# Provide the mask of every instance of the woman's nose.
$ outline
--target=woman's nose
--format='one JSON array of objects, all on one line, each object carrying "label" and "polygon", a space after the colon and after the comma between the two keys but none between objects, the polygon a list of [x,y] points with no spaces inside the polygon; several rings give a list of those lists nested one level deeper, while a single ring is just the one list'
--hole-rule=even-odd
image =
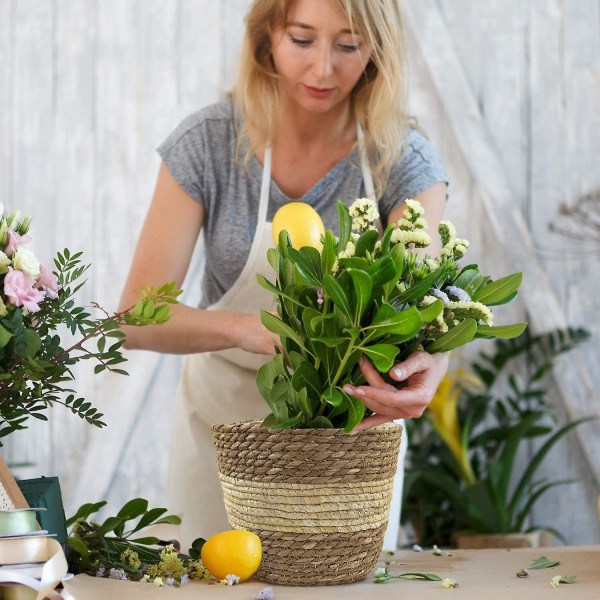
[{"label": "woman's nose", "polygon": [[334,69],[332,51],[330,47],[326,45],[322,45],[318,50],[315,57],[315,63],[314,67],[315,73],[319,79],[325,79],[332,75]]}]

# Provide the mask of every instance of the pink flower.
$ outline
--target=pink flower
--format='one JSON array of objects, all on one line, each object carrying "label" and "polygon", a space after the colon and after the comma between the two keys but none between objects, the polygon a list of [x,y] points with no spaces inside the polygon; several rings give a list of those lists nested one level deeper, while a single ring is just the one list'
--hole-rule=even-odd
[{"label": "pink flower", "polygon": [[40,310],[39,303],[45,298],[45,293],[34,288],[34,280],[21,271],[9,267],[4,282],[4,292],[8,300],[16,306],[22,306],[30,312],[36,312]]},{"label": "pink flower", "polygon": [[61,288],[61,286],[58,282],[57,278],[50,269],[50,268],[43,264],[42,263],[40,275],[35,286],[44,291],[46,296],[51,299],[56,299],[58,296],[58,292]]},{"label": "pink flower", "polygon": [[9,228],[7,232],[7,242],[6,247],[4,251],[7,256],[11,256],[15,252],[18,247],[29,242],[32,238],[30,236],[26,235],[21,236]]}]

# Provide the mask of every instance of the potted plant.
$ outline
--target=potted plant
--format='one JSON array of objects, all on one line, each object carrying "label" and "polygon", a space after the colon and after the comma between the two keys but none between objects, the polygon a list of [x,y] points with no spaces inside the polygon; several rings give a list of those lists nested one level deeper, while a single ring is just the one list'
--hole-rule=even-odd
[{"label": "potted plant", "polygon": [[374,225],[378,215],[375,203],[361,198],[349,208],[338,202],[339,236],[326,229],[319,248],[308,246],[294,249],[285,230],[279,234],[277,247],[268,250],[268,260],[275,273],[275,283],[259,274],[259,283],[274,294],[278,315],[262,312],[262,324],[280,336],[283,350],[257,372],[257,385],[272,412],[264,421],[213,427],[218,463],[230,525],[259,533],[263,544],[263,561],[257,576],[272,582],[299,585],[344,583],[365,577],[378,559],[385,529],[401,431],[401,426],[391,423],[347,436],[368,413],[363,404],[343,391],[344,384],[360,385],[365,382],[357,362],[364,355],[383,374],[416,349],[437,352],[452,350],[477,337],[515,337],[523,331],[525,323],[494,327],[491,306],[513,300],[522,279],[519,273],[493,281],[474,265],[459,266],[469,243],[457,237],[451,222],[443,221],[439,228],[443,248],[439,257],[420,257],[411,250],[429,246],[421,204],[409,199],[403,220],[386,228],[381,238]]},{"label": "potted plant", "polygon": [[[575,427],[588,419],[579,419],[559,427],[547,402],[544,380],[556,356],[571,349],[590,335],[584,329],[571,329],[534,336],[527,333],[514,340],[497,340],[492,354],[481,353],[468,372],[457,370],[445,378],[422,419],[410,423],[411,446],[407,458],[403,519],[412,525],[421,545],[441,544],[463,547],[510,547],[540,545],[541,532],[547,531],[564,541],[562,534],[551,527],[531,522],[532,508],[553,487],[573,482],[569,478],[550,481],[536,477],[539,468],[554,445]],[[519,450],[534,439],[539,441],[538,447],[522,472],[517,472],[516,461]]]},{"label": "potted plant", "polygon": [[[102,414],[69,386],[74,379],[73,367],[82,360],[91,360],[96,363],[94,372],[110,371],[114,373],[127,374],[121,367],[125,360],[120,350],[124,335],[118,328],[124,324],[136,326],[165,323],[169,317],[169,304],[176,303],[180,293],[172,282],[156,290],[150,289],[142,291],[139,301],[128,310],[111,315],[94,302],[91,307],[102,314],[93,318],[89,308],[76,304],[75,295],[85,282],[80,280],[90,266],[81,263],[81,252],[73,253],[66,249],[58,253],[54,261],[55,270],[42,263],[28,247],[31,238],[28,234],[31,222],[29,217],[22,218],[18,210],[7,214],[0,204],[0,439],[24,427],[29,418],[48,420],[43,411],[55,404],[61,404],[92,425],[103,427]],[[69,334],[70,342],[66,343],[60,339],[63,334]]]}]

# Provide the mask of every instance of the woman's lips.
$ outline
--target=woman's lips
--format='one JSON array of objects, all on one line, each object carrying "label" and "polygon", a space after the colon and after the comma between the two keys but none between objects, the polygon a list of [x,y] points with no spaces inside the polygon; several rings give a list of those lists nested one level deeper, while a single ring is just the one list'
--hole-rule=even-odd
[{"label": "woman's lips", "polygon": [[304,87],[309,95],[314,98],[321,99],[327,98],[328,96],[332,94],[335,88],[318,88],[306,85]]}]

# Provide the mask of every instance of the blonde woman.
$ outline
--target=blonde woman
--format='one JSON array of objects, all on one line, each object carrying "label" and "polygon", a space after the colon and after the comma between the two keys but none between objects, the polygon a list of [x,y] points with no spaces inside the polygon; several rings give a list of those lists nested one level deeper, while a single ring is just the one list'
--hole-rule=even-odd
[{"label": "blonde woman", "polygon": [[[122,306],[129,306],[140,288],[173,280],[183,283],[198,236],[203,232],[206,250],[201,306],[177,305],[172,319],[165,326],[127,331],[127,346],[188,355],[184,364],[174,426],[169,485],[169,508],[184,514],[183,544],[228,528],[216,466],[210,430],[213,423],[265,417],[269,409],[255,387],[256,369],[274,354],[278,339],[260,324],[259,310],[270,305],[271,296],[256,284],[256,273],[269,273],[265,250],[272,245],[269,223],[279,206],[296,199],[313,205],[328,228],[337,228],[336,200],[349,204],[361,196],[377,199],[384,226],[402,217],[404,199],[413,197],[423,204],[431,230],[436,230],[443,213],[446,197],[445,173],[435,150],[411,125],[404,104],[405,80],[403,34],[396,0],[256,0],[250,3],[238,77],[230,99],[203,109],[185,119],[158,149],[162,160],[155,191],[123,293]],[[417,417],[423,412],[447,368],[447,357],[418,352],[393,368],[390,374],[398,386],[387,385],[367,360],[362,366],[368,385],[347,390],[375,412],[358,426],[359,430],[394,419]]]}]

